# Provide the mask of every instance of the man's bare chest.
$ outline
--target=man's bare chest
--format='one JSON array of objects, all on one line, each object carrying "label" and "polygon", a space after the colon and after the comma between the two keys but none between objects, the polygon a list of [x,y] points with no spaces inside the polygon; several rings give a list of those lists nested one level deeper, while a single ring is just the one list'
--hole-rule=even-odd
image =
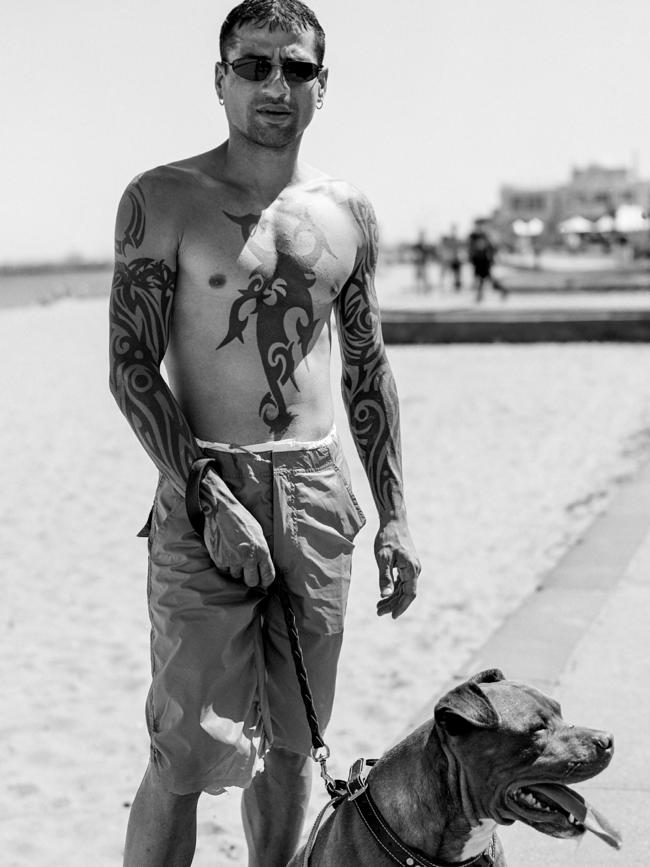
[{"label": "man's bare chest", "polygon": [[348,216],[340,206],[324,202],[313,208],[299,202],[272,207],[257,213],[230,202],[223,208],[203,209],[202,219],[193,219],[185,228],[179,254],[178,273],[180,293],[212,298],[216,304],[231,304],[236,296],[248,295],[267,305],[294,306],[308,300],[316,308],[330,305],[353,271],[357,249],[357,238]]}]

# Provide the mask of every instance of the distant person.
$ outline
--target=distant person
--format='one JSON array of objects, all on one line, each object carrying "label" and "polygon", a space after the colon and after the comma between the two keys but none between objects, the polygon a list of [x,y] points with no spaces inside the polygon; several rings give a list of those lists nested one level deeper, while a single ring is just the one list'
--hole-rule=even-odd
[{"label": "distant person", "polygon": [[246,0],[230,12],[222,25],[215,83],[228,125],[228,140],[211,151],[144,172],[125,191],[117,216],[115,272],[110,307],[111,390],[139,441],[161,474],[146,530],[149,549],[148,598],[151,626],[152,681],[146,707],[150,746],[148,768],[130,810],[124,857],[125,867],[185,867],[192,862],[196,839],[196,810],[200,793],[222,794],[228,787],[242,788],[242,814],[251,867],[284,867],[298,846],[312,782],[311,740],[276,587],[281,580],[292,598],[306,666],[322,732],[331,715],[355,538],[365,519],[351,489],[349,471],[336,430],[330,385],[332,317],[336,320],[342,363],[343,396],[352,436],[368,477],[380,521],[374,543],[380,591],[377,614],[399,617],[414,600],[420,567],[409,532],[403,496],[398,397],[382,337],[374,277],[377,258],[377,227],[371,204],[358,190],[307,165],[299,157],[302,136],[325,97],[324,33],[313,12],[298,0]]},{"label": "distant person", "polygon": [[507,297],[507,290],[492,274],[496,253],[496,249],[484,226],[483,221],[476,221],[473,229],[468,238],[468,258],[473,268],[474,276],[474,285],[476,301],[481,302],[483,298],[483,293],[485,281],[489,280],[494,290],[500,292],[503,299]]},{"label": "distant person", "polygon": [[428,245],[426,244],[424,232],[420,232],[418,239],[412,247],[415,272],[415,283],[417,292],[428,292],[431,287],[428,280],[428,275],[427,268],[430,251]]},{"label": "distant person", "polygon": [[440,274],[441,284],[443,284],[447,271],[451,274],[453,287],[456,292],[462,290],[462,261],[460,256],[461,242],[458,236],[456,225],[452,225],[449,236],[442,236],[440,248]]}]

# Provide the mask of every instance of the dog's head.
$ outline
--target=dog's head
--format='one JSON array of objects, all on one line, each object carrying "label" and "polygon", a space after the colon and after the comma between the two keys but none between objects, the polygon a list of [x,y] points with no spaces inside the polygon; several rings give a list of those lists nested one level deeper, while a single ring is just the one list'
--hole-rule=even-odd
[{"label": "dog's head", "polygon": [[504,825],[520,820],[542,832],[557,837],[575,837],[591,831],[617,849],[621,843],[619,833],[577,793],[565,784],[590,779],[606,768],[613,755],[613,737],[608,733],[569,725],[562,718],[559,704],[532,687],[506,680],[499,670],[493,669],[479,673],[443,696],[435,707],[435,728],[449,757],[451,772],[463,777],[462,783],[483,816]]}]

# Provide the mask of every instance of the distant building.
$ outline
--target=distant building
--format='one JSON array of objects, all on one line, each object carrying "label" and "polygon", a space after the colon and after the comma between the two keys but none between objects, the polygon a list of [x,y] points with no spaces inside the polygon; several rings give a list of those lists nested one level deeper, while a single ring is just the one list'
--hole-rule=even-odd
[{"label": "distant building", "polygon": [[638,178],[636,171],[628,168],[610,168],[593,164],[583,168],[573,168],[570,180],[565,184],[553,187],[522,187],[505,184],[500,191],[500,203],[493,216],[493,223],[504,241],[514,240],[531,220],[541,220],[544,226],[539,240],[543,243],[553,243],[561,239],[560,224],[571,218],[579,216],[593,223],[605,216],[614,216],[621,205],[635,205],[650,210],[650,181]]}]

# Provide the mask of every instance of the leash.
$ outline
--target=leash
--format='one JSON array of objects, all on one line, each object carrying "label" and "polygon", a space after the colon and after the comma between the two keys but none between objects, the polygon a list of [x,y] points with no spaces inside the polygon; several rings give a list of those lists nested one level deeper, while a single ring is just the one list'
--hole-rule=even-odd
[{"label": "leash", "polygon": [[283,610],[295,670],[311,736],[311,756],[314,761],[320,764],[320,775],[333,802],[346,795],[347,789],[345,781],[335,779],[327,772],[327,761],[330,756],[330,750],[321,735],[317,713],[314,704],[301,646],[294,612],[288,588],[282,575],[276,575],[274,586]]}]

